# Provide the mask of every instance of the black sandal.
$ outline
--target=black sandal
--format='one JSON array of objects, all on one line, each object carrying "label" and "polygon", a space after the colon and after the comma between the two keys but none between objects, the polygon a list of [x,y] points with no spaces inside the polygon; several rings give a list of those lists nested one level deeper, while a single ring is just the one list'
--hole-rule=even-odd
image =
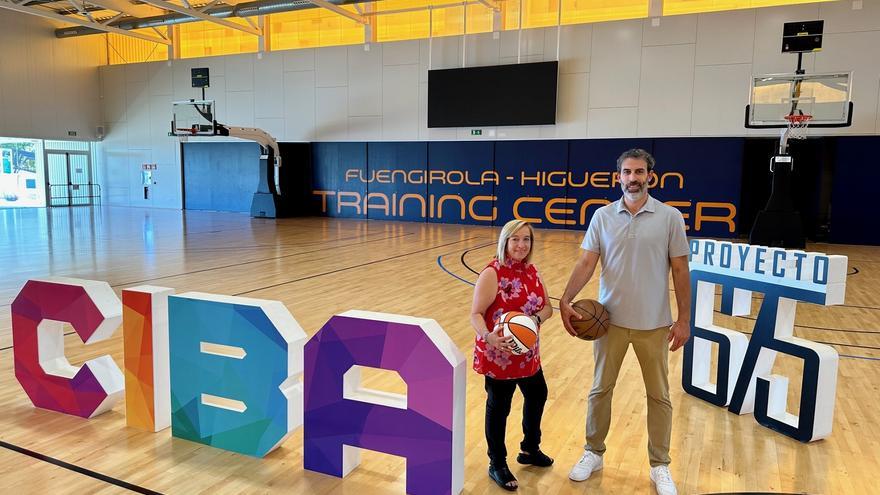
[{"label": "black sandal", "polygon": [[517,457],[517,461],[519,464],[532,465],[539,467],[547,467],[553,464],[554,460],[538,449],[536,452],[532,453],[521,452]]},{"label": "black sandal", "polygon": [[490,477],[502,488],[508,491],[517,491],[518,486],[511,486],[507,483],[517,482],[516,478],[512,474],[507,465],[495,466],[490,464],[488,471]]}]

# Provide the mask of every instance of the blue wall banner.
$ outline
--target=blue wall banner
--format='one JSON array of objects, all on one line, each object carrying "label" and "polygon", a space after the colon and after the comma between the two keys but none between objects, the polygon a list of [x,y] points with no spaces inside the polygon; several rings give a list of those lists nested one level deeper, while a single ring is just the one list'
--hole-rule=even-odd
[{"label": "blue wall banner", "polygon": [[260,147],[257,143],[239,142],[188,142],[183,145],[184,187],[185,209],[242,212],[249,212],[253,196],[259,182]]},{"label": "blue wall banner", "polygon": [[497,208],[495,204],[496,175],[494,171],[495,144],[490,141],[470,141],[466,142],[428,142],[428,163],[430,182],[429,204],[434,205],[433,214],[426,217],[428,222],[441,223],[492,225],[494,219],[497,215]]},{"label": "blue wall banner", "polygon": [[737,230],[737,210],[741,195],[741,184],[744,138],[683,138],[679,139],[655,139],[653,154],[657,162],[655,169],[659,182],[650,191],[656,198],[680,209],[685,219],[689,236],[712,237],[735,237]]},{"label": "blue wall banner", "polygon": [[625,150],[638,146],[652,152],[657,160],[651,194],[682,211],[690,236],[735,237],[740,194],[744,138],[665,138],[656,139],[554,140],[512,141],[331,143],[313,143],[312,213],[325,216],[467,224],[500,225],[513,218],[528,219],[541,228],[563,228],[585,230],[596,208],[620,198],[621,192],[616,171],[616,158]]},{"label": "blue wall banner", "polygon": [[428,194],[428,183],[424,175],[427,165],[427,142],[391,142],[389,143],[370,143],[367,148],[367,164],[366,173],[355,175],[353,170],[347,170],[345,176],[346,184],[353,181],[367,184],[367,195],[364,200],[367,217],[371,219],[387,220],[424,221],[428,210],[425,200]]},{"label": "blue wall banner", "polygon": [[312,195],[317,204],[316,214],[346,218],[367,218],[364,203],[367,192],[367,183],[356,178],[367,175],[367,143],[313,143],[312,181],[313,179]]},{"label": "blue wall banner", "polygon": [[880,231],[877,227],[876,215],[865,207],[873,202],[876,191],[876,184],[873,179],[860,176],[866,171],[876,167],[868,157],[873,156],[880,145],[880,139],[876,136],[854,136],[852,137],[839,137],[837,143],[837,157],[835,165],[833,190],[831,201],[831,242],[849,244],[880,245]]},{"label": "blue wall banner", "polygon": [[[554,172],[565,174],[568,170],[568,141],[545,140],[543,141],[498,141],[495,146],[495,167],[500,183],[496,189],[498,212],[497,226],[515,218],[527,219],[538,227],[545,227],[553,215],[553,200],[565,200],[565,188],[548,183],[547,176]],[[557,228],[562,225],[552,225]]]},{"label": "blue wall banner", "polygon": [[[585,231],[596,209],[619,199],[622,195],[616,172],[616,161],[622,152],[629,149],[640,148],[653,154],[653,139],[608,139],[606,140],[574,140],[569,143],[569,168],[565,183],[566,209],[571,210],[566,218],[566,228]],[[656,195],[654,187],[650,193]]]}]

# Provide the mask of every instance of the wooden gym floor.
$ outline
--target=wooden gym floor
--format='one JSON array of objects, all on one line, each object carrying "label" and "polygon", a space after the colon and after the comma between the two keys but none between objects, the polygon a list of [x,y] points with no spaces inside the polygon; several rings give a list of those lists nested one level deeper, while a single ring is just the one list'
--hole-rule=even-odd
[{"label": "wooden gym floor", "polygon": [[[107,281],[115,290],[146,283],[176,288],[177,293],[193,290],[282,301],[311,337],[330,316],[351,308],[435,318],[464,353],[468,365],[464,493],[502,493],[488,478],[483,425],[485,394],[481,377],[470,371],[473,333],[467,321],[474,279],[493,253],[497,228],[316,218],[265,220],[230,213],[83,207],[79,208],[0,210],[0,456],[0,489],[5,493],[109,493],[150,490],[165,493],[346,493],[362,495],[405,492],[404,459],[365,451],[361,465],[344,480],[302,470],[302,429],[262,460],[171,438],[170,429],[154,434],[126,428],[122,401],[106,414],[87,420],[34,408],[14,377],[10,305],[26,279],[55,275]],[[880,247],[813,245],[809,249],[850,256],[846,305],[833,308],[798,306],[796,336],[831,344],[841,354],[833,434],[826,440],[806,445],[759,426],[751,415],[737,416],[683,393],[681,386],[681,351],[671,355],[670,377],[674,414],[671,470],[682,494],[748,491],[872,494],[880,458],[880,414],[876,408],[880,373]],[[646,449],[645,398],[639,370],[632,352],[627,357],[614,398],[614,414],[604,469],[582,484],[569,481],[566,473],[582,452],[586,396],[592,377],[592,345],[567,336],[556,314],[542,329],[543,362],[550,392],[543,423],[543,449],[558,460],[551,469],[523,468],[510,459],[523,493],[652,493]],[[561,295],[583,233],[539,229],[535,245],[535,261],[554,298]],[[108,352],[122,366],[121,328],[110,340],[85,347],[74,334],[66,336],[66,353],[74,365]],[[780,354],[774,371],[794,377],[789,397],[790,412],[799,395],[800,362]],[[404,386],[394,374],[376,372],[365,376],[366,386],[400,392]],[[508,427],[508,449],[515,454],[520,437],[521,397],[517,394]],[[715,315],[722,323],[749,333],[753,320]],[[581,294],[596,298],[599,283],[595,278]]]}]

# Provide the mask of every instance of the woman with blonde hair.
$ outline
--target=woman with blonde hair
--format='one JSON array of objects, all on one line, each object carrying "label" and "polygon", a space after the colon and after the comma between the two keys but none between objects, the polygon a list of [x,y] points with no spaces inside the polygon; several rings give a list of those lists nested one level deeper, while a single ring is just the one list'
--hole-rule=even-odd
[{"label": "woman with blonde hair", "polygon": [[530,224],[522,220],[513,220],[504,225],[500,233],[495,257],[480,274],[475,288],[470,319],[475,332],[474,370],[485,376],[485,388],[487,392],[485,431],[490,461],[489,476],[502,488],[511,491],[518,489],[517,480],[509,470],[505,442],[505,430],[514,392],[518,386],[524,397],[522,426],[524,435],[517,458],[518,463],[543,467],[550,466],[554,461],[539,449],[541,434],[540,425],[548,388],[541,368],[539,351],[540,337],[532,350],[522,355],[512,354],[513,340],[492,330],[501,314],[511,311],[519,311],[533,318],[537,327],[553,315],[553,309],[547,302],[548,294],[535,266],[531,261],[534,245],[534,232]]}]

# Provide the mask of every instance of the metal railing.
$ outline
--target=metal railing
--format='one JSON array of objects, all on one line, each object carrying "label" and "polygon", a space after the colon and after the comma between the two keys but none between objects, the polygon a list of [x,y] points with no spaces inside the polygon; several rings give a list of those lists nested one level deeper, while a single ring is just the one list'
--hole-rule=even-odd
[{"label": "metal railing", "polygon": [[99,184],[55,184],[50,186],[48,206],[76,206],[101,205],[101,188]]}]

